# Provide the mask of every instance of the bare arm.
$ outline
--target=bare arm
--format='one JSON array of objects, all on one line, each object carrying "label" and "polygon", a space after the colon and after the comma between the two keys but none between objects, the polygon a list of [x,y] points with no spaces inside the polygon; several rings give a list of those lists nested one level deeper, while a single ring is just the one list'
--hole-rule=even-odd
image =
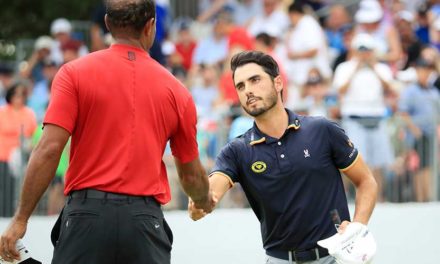
[{"label": "bare arm", "polygon": [[15,248],[16,241],[26,233],[27,222],[41,197],[47,188],[54,176],[58,165],[61,154],[70,136],[69,132],[62,128],[55,125],[46,125],[41,139],[32,153],[26,173],[21,193],[20,200],[17,210],[8,228],[3,234],[1,238],[1,244],[7,245],[0,248],[0,255],[7,260],[12,260],[5,256],[9,254],[13,258],[18,259],[19,255]]},{"label": "bare arm", "polygon": [[289,59],[295,60],[296,59],[301,59],[312,58],[316,56],[318,52],[318,49],[311,49],[306,51],[300,52],[293,52],[289,51],[288,54]]},{"label": "bare arm", "polygon": [[373,175],[363,160],[359,153],[359,156],[355,162],[348,169],[343,172],[351,181],[355,185],[356,191],[355,211],[353,219],[353,222],[359,222],[363,224],[367,225],[372,213],[375,206],[377,194],[377,184],[375,180]]},{"label": "bare arm", "polygon": [[209,191],[209,182],[205,170],[201,164],[199,158],[197,158],[192,161],[186,163],[182,163],[175,157],[175,162],[181,185],[184,191],[194,202],[196,207],[203,210],[207,212],[212,212],[212,199],[211,194]]},{"label": "bare arm", "polygon": [[[220,202],[220,201],[228,190],[233,186],[233,184],[230,179],[226,176],[220,173],[213,173],[209,179],[211,192],[212,192],[213,199],[215,203],[214,206]],[[195,209],[194,202],[190,199],[188,206],[188,210],[191,218],[195,221],[196,221],[202,218],[207,214],[203,211],[196,208]]]}]

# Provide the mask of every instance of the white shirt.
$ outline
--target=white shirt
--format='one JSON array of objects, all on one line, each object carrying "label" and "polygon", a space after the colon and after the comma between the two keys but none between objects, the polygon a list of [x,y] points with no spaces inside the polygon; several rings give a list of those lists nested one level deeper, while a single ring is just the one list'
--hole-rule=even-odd
[{"label": "white shirt", "polygon": [[[362,67],[355,74],[345,94],[341,100],[341,112],[342,116],[348,116],[352,115],[363,116],[383,116],[386,111],[386,107],[384,99],[384,89],[379,79],[370,67]],[[349,79],[357,67],[358,61],[353,60],[342,63],[336,68],[333,83],[333,87],[339,90]],[[389,82],[392,80],[392,73],[390,68],[386,64],[380,63],[376,63],[374,67],[377,74],[379,74],[384,81]]]},{"label": "white shirt", "polygon": [[248,28],[248,32],[253,36],[257,36],[260,33],[266,33],[273,32],[273,28],[277,28],[281,30],[278,32],[285,32],[289,25],[289,19],[286,13],[282,9],[277,9],[268,16],[264,14],[255,17],[252,21]]},{"label": "white shirt", "polygon": [[287,49],[294,53],[303,52],[314,49],[318,49],[317,53],[314,57],[301,59],[289,60],[287,67],[288,76],[292,82],[298,85],[303,85],[306,81],[309,71],[314,67],[318,68],[323,77],[327,78],[331,77],[331,71],[327,47],[326,37],[321,27],[315,19],[308,15],[304,15],[289,35],[287,42]]}]

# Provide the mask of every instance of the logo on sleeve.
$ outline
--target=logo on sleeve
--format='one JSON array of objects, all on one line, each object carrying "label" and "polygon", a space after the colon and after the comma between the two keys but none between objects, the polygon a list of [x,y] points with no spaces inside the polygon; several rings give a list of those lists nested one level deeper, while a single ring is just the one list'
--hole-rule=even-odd
[{"label": "logo on sleeve", "polygon": [[257,161],[253,163],[251,167],[252,171],[254,171],[256,173],[261,173],[265,171],[267,167],[266,163],[262,161]]},{"label": "logo on sleeve", "polygon": [[353,144],[350,140],[350,139],[347,140],[348,145],[352,148],[355,146]]}]

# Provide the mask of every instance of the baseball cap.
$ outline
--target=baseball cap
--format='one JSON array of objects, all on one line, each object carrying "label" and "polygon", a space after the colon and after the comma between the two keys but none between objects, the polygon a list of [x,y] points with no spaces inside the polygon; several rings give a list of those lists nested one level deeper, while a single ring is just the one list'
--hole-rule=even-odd
[{"label": "baseball cap", "polygon": [[59,18],[55,20],[54,20],[51,25],[51,34],[54,35],[60,33],[70,33],[72,29],[71,23],[66,19],[64,18]]},{"label": "baseball cap", "polygon": [[336,258],[337,264],[363,264],[370,263],[376,253],[377,247],[375,240],[372,234],[365,225],[357,222],[351,222],[346,228],[343,234],[338,233],[326,239],[318,241],[318,245],[328,249],[329,254]]},{"label": "baseball cap", "polygon": [[364,33],[360,33],[356,35],[355,35],[351,43],[352,48],[358,50],[363,51],[374,50],[376,45],[374,39],[370,34]]},{"label": "baseball cap", "polygon": [[358,11],[356,12],[355,17],[355,21],[359,23],[374,23],[380,21],[383,16],[383,12],[382,8],[379,3],[375,0],[362,0],[360,3],[360,7]]},{"label": "baseball cap", "polygon": [[406,10],[402,10],[397,13],[397,16],[401,19],[406,21],[410,23],[412,23],[414,20],[415,19],[413,13],[409,12],[411,11]]},{"label": "baseball cap", "polygon": [[51,37],[47,36],[40,36],[36,41],[34,45],[34,49],[36,50],[47,49],[51,49],[53,41]]}]

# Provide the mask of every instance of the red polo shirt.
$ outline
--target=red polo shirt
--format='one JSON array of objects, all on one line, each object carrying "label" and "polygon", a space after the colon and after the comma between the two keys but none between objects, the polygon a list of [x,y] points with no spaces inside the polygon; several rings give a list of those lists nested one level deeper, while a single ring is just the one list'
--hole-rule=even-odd
[{"label": "red polo shirt", "polygon": [[56,76],[52,86],[50,104],[43,123],[58,125],[72,134],[70,160],[70,165],[66,175],[65,194],[73,190],[92,188],[104,191],[136,195],[152,195],[163,205],[170,200],[170,190],[165,167],[162,158],[168,139],[170,141],[173,155],[184,163],[191,161],[198,157],[196,137],[196,116],[195,105],[188,90],[164,68],[150,57],[145,51],[131,46],[118,44],[76,60],[63,66]]}]

